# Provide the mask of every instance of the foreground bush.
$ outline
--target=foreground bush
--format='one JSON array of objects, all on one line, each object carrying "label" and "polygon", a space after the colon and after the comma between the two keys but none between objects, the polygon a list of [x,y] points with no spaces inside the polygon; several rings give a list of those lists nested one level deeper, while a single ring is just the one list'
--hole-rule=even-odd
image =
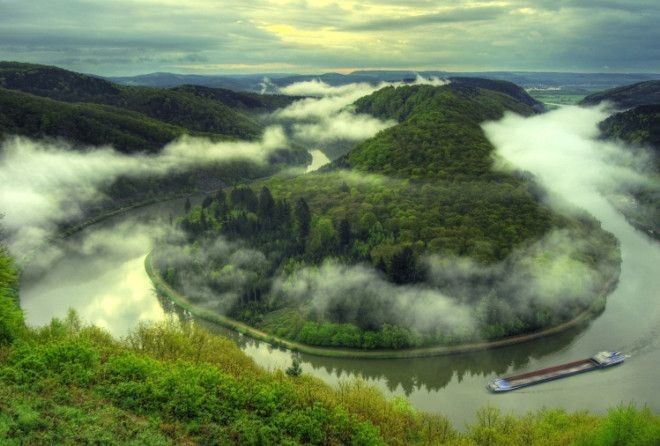
[{"label": "foreground bush", "polygon": [[660,420],[649,411],[627,406],[613,409],[604,417],[583,413],[570,414],[560,410],[545,410],[518,418],[504,414],[493,408],[485,408],[477,414],[477,421],[460,433],[443,417],[421,413],[413,409],[405,399],[388,400],[376,389],[360,381],[346,382],[333,389],[311,376],[289,377],[281,372],[268,372],[259,368],[232,343],[193,326],[180,327],[173,322],[140,327],[123,342],[116,342],[98,328],[82,326],[74,313],[63,321],[54,320],[49,326],[27,333],[7,349],[0,362],[0,443],[19,444],[88,443],[125,444],[363,444],[455,444],[500,445],[558,444],[609,445],[626,444],[653,445],[660,439]]}]

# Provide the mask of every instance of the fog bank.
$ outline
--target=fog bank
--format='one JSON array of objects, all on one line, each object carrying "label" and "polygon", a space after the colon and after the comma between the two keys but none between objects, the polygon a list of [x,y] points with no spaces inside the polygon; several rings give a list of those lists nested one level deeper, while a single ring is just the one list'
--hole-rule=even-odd
[{"label": "fog bank", "polygon": [[102,191],[120,176],[130,176],[165,175],[208,164],[237,159],[247,159],[259,163],[265,162],[269,153],[289,144],[282,128],[275,126],[267,129],[259,142],[213,142],[204,138],[183,137],[169,144],[158,155],[128,155],[117,152],[108,147],[93,148],[83,151],[75,150],[65,142],[39,141],[21,137],[8,138],[0,147],[0,210],[5,216],[2,222],[9,237],[8,244],[13,253],[18,257],[50,236],[58,224],[82,216],[85,207],[104,198]]},{"label": "fog bank", "polygon": [[273,118],[278,122],[288,123],[291,127],[292,138],[302,144],[331,144],[340,141],[356,142],[370,138],[380,131],[395,125],[395,121],[378,119],[369,115],[356,113],[352,104],[359,99],[381,89],[389,86],[420,85],[430,85],[437,86],[446,85],[448,81],[437,78],[423,78],[419,76],[412,82],[408,83],[398,82],[384,82],[374,85],[367,83],[356,83],[338,86],[332,86],[320,80],[314,80],[296,83],[279,89],[281,94],[300,96],[307,96],[307,98],[296,101],[289,106],[273,113]]},{"label": "fog bank", "polygon": [[547,113],[526,118],[510,113],[499,121],[486,123],[483,127],[486,135],[496,148],[499,159],[499,168],[506,170],[516,169],[531,172],[550,193],[550,204],[559,211],[570,212],[571,205],[582,208],[597,216],[604,203],[603,194],[617,193],[640,187],[659,187],[649,176],[642,173],[648,169],[649,158],[621,143],[599,140],[598,124],[608,117],[606,107],[585,108],[574,106],[568,106]]}]

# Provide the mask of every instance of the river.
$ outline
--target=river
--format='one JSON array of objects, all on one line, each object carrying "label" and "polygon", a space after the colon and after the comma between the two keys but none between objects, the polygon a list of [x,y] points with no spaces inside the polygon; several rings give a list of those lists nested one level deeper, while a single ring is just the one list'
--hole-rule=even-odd
[{"label": "river", "polygon": [[[445,414],[459,427],[472,420],[477,409],[489,404],[517,414],[545,407],[561,407],[571,410],[587,409],[601,411],[622,402],[648,404],[655,412],[660,410],[660,381],[657,377],[660,360],[660,268],[660,246],[644,234],[632,228],[618,212],[606,205],[592,209],[605,228],[615,234],[620,241],[623,261],[620,280],[616,289],[608,298],[606,310],[593,321],[558,335],[514,346],[476,353],[417,359],[379,360],[326,358],[302,355],[303,369],[333,385],[340,380],[361,377],[391,395],[404,396],[416,407],[426,411]],[[162,320],[173,311],[172,305],[158,299],[144,270],[144,258],[150,250],[157,228],[170,223],[172,218],[183,210],[183,200],[174,200],[137,209],[95,224],[41,252],[24,271],[21,288],[21,304],[29,324],[35,326],[46,324],[54,317],[63,317],[71,307],[86,321],[105,328],[118,338],[125,335],[139,323]],[[599,371],[506,394],[492,395],[485,390],[485,384],[495,376],[539,368],[583,358],[605,349],[621,350],[630,355],[624,365],[610,370]],[[291,353],[202,322],[222,334],[234,338],[242,349],[258,363],[267,368],[286,368],[291,362]],[[328,162],[328,158],[318,150],[314,150],[311,171]]]},{"label": "river", "polygon": [[[446,415],[460,427],[472,420],[476,409],[489,404],[517,414],[544,407],[561,407],[571,410],[587,409],[600,411],[622,402],[646,403],[655,411],[660,410],[660,381],[657,374],[660,361],[660,309],[658,302],[660,287],[660,249],[657,243],[630,226],[620,214],[606,207],[603,215],[598,215],[606,229],[614,233],[621,242],[623,261],[620,281],[615,291],[608,297],[606,310],[598,318],[583,326],[558,335],[510,347],[483,352],[422,359],[372,360],[324,358],[303,355],[303,370],[333,384],[340,380],[359,376],[391,395],[403,395],[417,408]],[[84,320],[104,327],[120,338],[142,321],[162,320],[171,309],[156,297],[142,265],[151,244],[148,228],[169,220],[171,215],[183,208],[181,199],[150,206],[98,223],[59,243],[52,253],[46,253],[42,262],[36,261],[25,270],[21,290],[21,302],[29,324],[35,326],[44,324],[54,317],[63,317],[69,308],[75,308]],[[586,357],[605,349],[619,349],[630,355],[625,364],[610,370],[598,371],[506,394],[489,394],[484,387],[487,381],[498,375],[548,366]],[[284,367],[290,365],[290,353],[225,331],[217,326],[212,329],[234,337],[245,352],[265,368]]]}]

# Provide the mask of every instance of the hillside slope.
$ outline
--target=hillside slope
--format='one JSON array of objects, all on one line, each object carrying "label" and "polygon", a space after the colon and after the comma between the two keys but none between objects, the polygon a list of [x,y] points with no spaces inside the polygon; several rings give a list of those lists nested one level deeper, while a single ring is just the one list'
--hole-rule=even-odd
[{"label": "hillside slope", "polygon": [[[191,238],[181,246],[164,247],[154,259],[164,278],[175,290],[190,289],[190,280],[209,288],[209,294],[188,296],[193,304],[231,316],[266,332],[304,344],[361,349],[393,349],[465,343],[475,339],[494,339],[529,332],[562,323],[585,310],[585,304],[602,295],[603,285],[618,274],[619,255],[616,240],[588,215],[572,218],[556,214],[543,203],[543,192],[524,174],[494,170],[494,148],[480,127],[482,121],[500,118],[506,112],[533,115],[535,102],[511,85],[475,80],[483,88],[458,82],[439,87],[419,86],[387,87],[357,101],[358,112],[398,121],[320,171],[296,177],[279,176],[259,182],[255,188],[243,187],[206,198],[204,206],[194,207],[178,221]],[[505,283],[521,269],[557,261],[565,268],[588,270],[593,282],[576,300],[568,299],[557,309],[554,299],[532,294],[534,312],[526,311],[531,305],[515,305],[521,293]],[[439,303],[463,306],[474,318],[442,323],[443,313],[433,313]],[[209,253],[186,246],[224,246],[228,238],[230,249],[241,249],[237,255]],[[420,328],[410,310],[430,312],[433,323]],[[546,239],[554,240],[558,235],[581,241],[575,253],[571,243],[544,244]],[[467,270],[450,277],[456,262]],[[237,261],[249,252],[253,262]],[[529,251],[531,258],[515,263]],[[175,259],[176,252],[189,253]],[[545,246],[537,252],[535,243]]]},{"label": "hillside slope", "polygon": [[620,87],[589,95],[580,102],[580,105],[592,106],[605,102],[611,103],[616,107],[620,109],[625,109],[635,107],[642,105],[656,104],[660,104],[660,80],[653,80]]},{"label": "hillside slope", "polygon": [[[191,131],[213,133],[244,139],[256,138],[261,133],[261,127],[255,119],[242,111],[236,110],[219,100],[219,94],[211,98],[181,89],[172,90],[142,87],[121,86],[102,79],[73,72],[54,67],[7,62],[1,62],[0,67],[0,87],[7,89],[16,90],[65,102],[82,102],[113,106],[137,112],[158,120],[185,128]],[[238,93],[234,93],[231,101],[235,103]],[[252,97],[246,97],[246,101],[253,101]]]},{"label": "hillside slope", "polygon": [[[614,197],[614,203],[626,217],[630,223],[660,241],[660,103],[637,106],[627,111],[615,114],[600,123],[602,137],[613,140],[619,140],[625,142],[628,149],[636,156],[648,161],[641,169],[645,175],[652,179],[645,186],[641,185],[631,190],[622,191],[622,195]],[[656,88],[660,92],[660,82]]]},{"label": "hillside slope", "polygon": [[111,145],[123,153],[147,152],[155,152],[171,141],[188,132],[188,130],[150,118],[142,114],[110,106],[82,103],[66,103],[17,91],[8,90],[0,88],[0,136],[19,135],[37,138],[47,137],[64,139],[76,145],[91,146]]},{"label": "hillside slope", "polygon": [[[500,92],[505,82],[466,79],[438,88],[427,86],[414,86],[403,88],[385,88],[356,102],[357,111],[385,119],[396,119],[400,124],[384,131],[353,149],[349,154],[337,161],[337,165],[371,173],[380,173],[401,178],[418,179],[447,179],[451,180],[498,175],[492,173],[492,146],[486,139],[479,125],[482,121],[499,119],[506,110],[525,115],[533,114],[538,103],[518,87],[508,83],[510,89],[515,95]],[[496,89],[476,87],[472,85],[492,86]]]},{"label": "hillside slope", "polygon": [[283,108],[295,101],[301,99],[301,97],[282,95],[273,95],[244,92],[239,93],[231,90],[219,88],[214,88],[192,85],[185,85],[172,88],[173,91],[184,92],[202,98],[216,100],[232,108],[250,113],[259,113],[272,112],[280,108]]},{"label": "hillside slope", "polygon": [[[653,149],[656,158],[656,167],[660,172],[660,167],[657,163],[660,162],[660,103],[655,104],[642,105],[624,112],[617,113],[609,117],[600,124],[600,128],[604,137],[610,139],[619,139],[633,145],[649,147]],[[660,90],[660,83],[657,89]]]}]

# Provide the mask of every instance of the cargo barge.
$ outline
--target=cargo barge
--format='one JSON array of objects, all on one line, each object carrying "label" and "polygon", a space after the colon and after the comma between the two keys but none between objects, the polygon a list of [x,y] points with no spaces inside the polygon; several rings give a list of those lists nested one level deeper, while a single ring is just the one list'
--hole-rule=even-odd
[{"label": "cargo barge", "polygon": [[495,379],[486,386],[489,390],[496,393],[509,391],[525,387],[590,371],[610,367],[622,363],[625,359],[625,355],[620,352],[615,352],[603,351],[589,358],[543,369],[523,374],[500,378]]}]

